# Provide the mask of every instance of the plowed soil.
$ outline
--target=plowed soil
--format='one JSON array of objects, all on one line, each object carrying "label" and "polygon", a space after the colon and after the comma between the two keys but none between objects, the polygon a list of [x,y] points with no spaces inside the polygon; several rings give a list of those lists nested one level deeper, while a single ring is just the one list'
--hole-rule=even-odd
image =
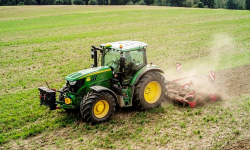
[{"label": "plowed soil", "polygon": [[[224,96],[228,96],[233,97],[239,95],[246,94],[250,92],[250,84],[249,80],[250,74],[250,65],[245,65],[247,66],[236,67],[238,68],[232,68],[220,71],[221,72],[216,73],[216,78],[219,80],[216,80],[216,83],[219,88],[220,86],[220,89],[219,89],[223,94],[224,92]],[[228,95],[225,95],[226,94]]]},{"label": "plowed soil", "polygon": [[250,139],[244,139],[246,140],[239,141],[235,143],[230,144],[225,148],[223,149],[226,150],[240,150],[238,149],[243,150],[249,150],[250,148]]},{"label": "plowed soil", "polygon": [[[224,70],[221,71],[216,74],[218,81],[216,79],[216,83],[220,88],[219,90],[222,92],[223,96],[227,96],[232,97],[244,94],[246,94],[250,93],[250,84],[249,80],[250,74],[250,65],[245,65],[247,66],[236,67],[238,68],[232,68]],[[235,143],[230,143],[223,149],[228,150],[240,150],[238,149],[245,150],[249,150],[250,148],[250,139],[244,139],[246,140],[239,141]]]}]

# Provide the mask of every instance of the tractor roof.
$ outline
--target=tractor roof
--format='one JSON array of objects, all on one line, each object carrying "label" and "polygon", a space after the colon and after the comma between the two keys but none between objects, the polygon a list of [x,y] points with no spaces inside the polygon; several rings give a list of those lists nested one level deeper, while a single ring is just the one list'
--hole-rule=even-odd
[{"label": "tractor roof", "polygon": [[100,47],[104,47],[108,48],[113,49],[124,52],[128,51],[132,51],[139,50],[148,46],[149,45],[143,42],[135,41],[119,41],[117,42],[113,42],[105,44],[100,44]]}]

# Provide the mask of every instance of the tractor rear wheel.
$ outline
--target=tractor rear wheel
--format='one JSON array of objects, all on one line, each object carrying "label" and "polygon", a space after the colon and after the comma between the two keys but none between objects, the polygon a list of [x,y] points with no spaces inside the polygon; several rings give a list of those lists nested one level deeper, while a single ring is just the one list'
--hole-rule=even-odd
[{"label": "tractor rear wheel", "polygon": [[84,121],[88,123],[93,124],[105,122],[109,120],[114,114],[116,105],[115,100],[112,95],[107,92],[98,92],[100,93],[95,92],[91,92],[88,96],[85,101],[81,101],[80,106],[80,111]]},{"label": "tractor rear wheel", "polygon": [[138,82],[135,87],[135,93],[133,103],[135,107],[141,110],[143,110],[155,108],[160,106],[164,99],[166,88],[165,81],[164,83],[165,78],[159,73],[150,71],[152,72],[145,73]]}]

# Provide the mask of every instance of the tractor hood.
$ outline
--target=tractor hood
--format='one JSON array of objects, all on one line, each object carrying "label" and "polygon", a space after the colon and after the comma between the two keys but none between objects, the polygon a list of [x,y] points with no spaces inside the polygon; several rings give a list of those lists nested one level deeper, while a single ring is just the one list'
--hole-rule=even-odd
[{"label": "tractor hood", "polygon": [[100,67],[96,67],[83,70],[73,73],[67,76],[66,77],[65,79],[69,81],[74,81],[85,78],[86,77],[91,77],[89,76],[100,74],[98,73],[110,72],[112,71],[110,67],[106,66],[98,66]]}]

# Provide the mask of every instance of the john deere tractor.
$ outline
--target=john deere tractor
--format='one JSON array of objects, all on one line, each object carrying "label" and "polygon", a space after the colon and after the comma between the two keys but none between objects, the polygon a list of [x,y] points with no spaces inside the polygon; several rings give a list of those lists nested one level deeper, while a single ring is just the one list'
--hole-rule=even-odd
[{"label": "john deere tractor", "polygon": [[[164,72],[155,65],[147,64],[146,48],[149,44],[137,41],[121,41],[104,44],[100,44],[99,47],[92,46],[91,52],[91,56],[95,63],[91,67],[91,68],[79,71],[71,74],[66,77],[66,84],[59,90],[51,89],[44,87],[39,87],[40,95],[40,104],[48,106],[52,110],[58,109],[73,110],[79,109],[82,117],[87,123],[95,124],[104,122],[110,119],[114,114],[117,107],[127,107],[134,106],[140,110],[144,110],[159,107],[164,99],[166,87],[164,77],[160,74]],[[56,101],[56,92],[60,93]]]}]

